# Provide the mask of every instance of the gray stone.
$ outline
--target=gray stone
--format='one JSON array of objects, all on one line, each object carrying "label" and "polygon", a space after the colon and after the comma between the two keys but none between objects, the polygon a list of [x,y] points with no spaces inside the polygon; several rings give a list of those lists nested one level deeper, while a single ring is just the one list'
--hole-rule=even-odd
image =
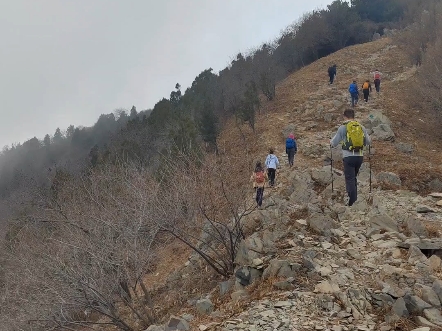
[{"label": "gray stone", "polygon": [[425,309],[423,312],[424,317],[426,318],[432,323],[438,326],[442,326],[442,316],[440,310],[435,308],[431,308],[429,309]]},{"label": "gray stone", "polygon": [[312,189],[313,185],[311,178],[309,174],[299,174],[291,181],[290,186],[293,191],[289,197],[291,201],[296,201],[296,203],[301,204],[310,202],[312,200],[316,199],[317,195]]},{"label": "gray stone", "polygon": [[294,285],[289,282],[285,280],[284,281],[280,281],[273,284],[274,288],[281,290],[291,290],[295,289]]},{"label": "gray stone", "polygon": [[441,280],[437,279],[439,280],[435,280],[432,286],[432,288],[437,295],[439,299],[439,300],[442,304],[442,280]]},{"label": "gray stone", "polygon": [[288,301],[278,301],[274,303],[274,307],[276,308],[291,307],[292,305],[292,303]]},{"label": "gray stone", "polygon": [[410,154],[414,151],[414,149],[413,145],[405,143],[400,142],[396,144],[395,147],[398,151],[405,153]]},{"label": "gray stone", "polygon": [[311,176],[314,181],[322,185],[327,185],[331,183],[332,177],[330,169],[330,166],[325,166],[321,168],[315,168],[311,170]]},{"label": "gray stone", "polygon": [[414,264],[417,262],[424,262],[428,259],[426,257],[419,248],[413,245],[409,247],[409,256],[408,261],[410,264]]},{"label": "gray stone", "polygon": [[287,278],[290,277],[294,277],[299,269],[299,265],[291,263],[286,260],[282,260],[274,259],[270,261],[269,265],[264,271],[262,275],[262,279],[266,279],[270,277],[283,277]]},{"label": "gray stone", "polygon": [[403,298],[405,302],[408,311],[412,314],[420,314],[426,309],[432,308],[430,304],[427,303],[418,297],[413,295],[406,294]]},{"label": "gray stone", "polygon": [[389,186],[394,187],[396,188],[401,186],[402,184],[401,180],[398,175],[391,172],[381,172],[376,176],[376,180],[381,183],[383,183]]},{"label": "gray stone", "polygon": [[428,262],[429,268],[433,271],[438,271],[442,264],[441,258],[440,258],[436,255],[431,255],[429,259],[428,257]]},{"label": "gray stone", "polygon": [[370,222],[371,226],[376,227],[382,230],[392,232],[396,232],[398,231],[398,227],[397,222],[392,219],[392,218],[385,214],[378,214],[376,215],[375,215],[370,218]]},{"label": "gray stone", "polygon": [[234,284],[234,281],[232,280],[228,280],[219,283],[219,292],[221,296],[225,295],[226,293],[230,291],[230,290]]},{"label": "gray stone", "polygon": [[340,226],[328,215],[327,215],[320,213],[315,213],[311,215],[307,218],[307,223],[310,229],[316,233],[322,235],[329,235],[331,234],[330,230],[334,228],[338,228]]},{"label": "gray stone", "polygon": [[415,319],[415,323],[416,321],[417,325],[422,326],[433,327],[437,327],[437,326],[429,321],[425,318],[421,316],[416,316]]},{"label": "gray stone", "polygon": [[385,321],[388,323],[392,323],[396,322],[401,318],[405,318],[409,316],[409,313],[406,307],[405,302],[403,298],[398,298],[394,303],[391,308],[391,309],[390,313],[386,316]]},{"label": "gray stone", "polygon": [[212,310],[214,309],[213,304],[209,299],[200,299],[202,300],[198,300],[196,304],[196,310],[201,314],[209,314],[214,311]]},{"label": "gray stone", "polygon": [[422,223],[420,220],[413,216],[406,218],[406,224],[408,229],[412,232],[418,236],[428,237],[428,232],[426,228]]},{"label": "gray stone", "polygon": [[340,292],[340,289],[338,285],[334,283],[330,283],[330,282],[326,280],[327,281],[323,281],[316,285],[314,291],[316,293],[321,293],[330,294]]},{"label": "gray stone", "polygon": [[422,296],[421,296],[424,301],[428,303],[434,307],[440,307],[440,301],[437,294],[436,293],[431,287],[422,285],[421,288]]},{"label": "gray stone", "polygon": [[373,140],[388,141],[394,141],[395,137],[395,135],[393,131],[390,126],[391,125],[385,124],[380,124],[372,129],[373,133],[372,133],[371,137]]},{"label": "gray stone", "polygon": [[379,307],[387,307],[392,306],[395,301],[391,296],[385,293],[371,293],[373,300]]},{"label": "gray stone", "polygon": [[382,292],[387,294],[395,298],[403,297],[406,293],[404,289],[397,286],[396,284],[392,283],[391,284],[387,283],[382,283],[383,287]]},{"label": "gray stone", "polygon": [[[273,248],[269,247],[266,247],[262,239],[260,238],[258,233],[254,233],[253,235],[240,242],[240,244],[235,258],[235,262],[239,265],[251,265],[254,259],[258,258],[262,255],[259,254],[264,254],[268,250]],[[270,244],[267,241],[266,244]]]},{"label": "gray stone", "polygon": [[165,329],[165,327],[164,326],[153,325],[149,326],[146,330],[145,328],[145,331],[164,331]]},{"label": "gray stone", "polygon": [[244,267],[240,267],[235,273],[235,276],[238,282],[243,286],[247,286],[254,282],[255,280],[260,278],[262,273],[260,270],[247,266],[242,266]]},{"label": "gray stone", "polygon": [[363,120],[362,123],[366,129],[372,132],[373,128],[379,126],[380,124],[384,124],[391,125],[392,123],[390,119],[381,112],[377,111],[374,111],[369,114],[366,119]]},{"label": "gray stone", "polygon": [[173,316],[172,315],[166,325],[164,330],[167,331],[187,330],[190,330],[190,327],[188,323],[185,319],[179,317]]},{"label": "gray stone", "polygon": [[420,205],[419,207],[418,205],[416,211],[419,213],[432,213],[436,211],[430,207],[424,205]]},{"label": "gray stone", "polygon": [[430,328],[428,327],[420,327],[422,328],[417,328],[410,331],[430,331]]},{"label": "gray stone", "polygon": [[347,254],[351,257],[358,260],[362,259],[362,257],[360,253],[354,249],[353,248],[349,248],[348,250],[347,248]]}]

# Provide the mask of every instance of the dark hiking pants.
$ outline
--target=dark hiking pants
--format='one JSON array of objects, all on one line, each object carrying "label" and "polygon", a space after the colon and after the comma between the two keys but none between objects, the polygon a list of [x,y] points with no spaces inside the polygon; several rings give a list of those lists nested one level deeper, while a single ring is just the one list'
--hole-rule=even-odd
[{"label": "dark hiking pants", "polygon": [[363,156],[350,156],[343,159],[344,171],[345,180],[346,184],[346,190],[349,198],[348,205],[351,206],[357,199],[357,180],[356,178],[359,172],[361,166],[363,162]]},{"label": "dark hiking pants", "polygon": [[353,108],[357,103],[359,98],[359,97],[358,93],[351,93],[351,104]]},{"label": "dark hiking pants", "polygon": [[333,84],[335,76],[335,74],[329,74],[330,81],[329,79],[331,85],[332,84]]},{"label": "dark hiking pants", "polygon": [[375,82],[374,83],[376,91],[377,92],[379,93],[380,91],[380,81],[381,80],[377,79],[373,81]]},{"label": "dark hiking pants", "polygon": [[291,149],[287,149],[288,159],[289,165],[292,166],[293,166],[294,162],[295,152],[296,152],[295,148],[289,148]]},{"label": "dark hiking pants", "polygon": [[264,187],[257,187],[256,190],[256,201],[258,206],[260,207],[262,204],[263,199]]},{"label": "dark hiking pants", "polygon": [[369,89],[364,89],[363,92],[363,94],[365,102],[368,102],[369,94],[369,92],[370,94]]},{"label": "dark hiking pants", "polygon": [[270,186],[273,186],[275,182],[276,170],[277,169],[269,168],[268,169],[268,176],[270,184]]}]

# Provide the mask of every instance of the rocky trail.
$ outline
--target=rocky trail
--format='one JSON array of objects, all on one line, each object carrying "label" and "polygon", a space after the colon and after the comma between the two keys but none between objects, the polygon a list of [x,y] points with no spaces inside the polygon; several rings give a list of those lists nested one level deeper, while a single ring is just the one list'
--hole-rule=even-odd
[{"label": "rocky trail", "polygon": [[[341,113],[349,103],[347,88],[349,79],[356,77],[361,83],[364,75],[376,65],[385,75],[385,90],[413,75],[413,69],[398,64],[397,50],[385,39],[365,48],[359,47],[358,58],[353,58],[354,48],[345,49],[320,62],[301,70],[301,76],[310,71],[310,80],[304,82],[290,77],[279,86],[280,100],[273,104],[274,113],[265,110],[262,115],[260,140],[271,146],[279,146],[276,150],[282,168],[277,172],[276,187],[265,189],[263,206],[244,218],[244,227],[248,235],[241,245],[236,257],[238,265],[234,278],[219,284],[218,288],[195,303],[198,318],[188,314],[172,318],[165,326],[151,326],[148,330],[194,330],[295,331],[408,330],[423,331],[442,330],[442,238],[442,182],[434,181],[429,184],[430,194],[404,189],[400,176],[388,169],[383,169],[377,160],[387,153],[395,152],[399,162],[402,156],[412,162],[420,155],[415,151],[416,145],[401,130],[388,95],[373,92],[368,104],[361,100],[356,110],[357,118],[369,130],[374,143],[371,160],[377,165],[371,174],[372,188],[370,193],[370,167],[367,156],[358,178],[358,200],[351,208],[344,204],[345,188],[339,148],[332,151],[335,168],[331,172],[328,141],[339,125]],[[289,168],[286,156],[282,151],[283,141],[289,132],[294,132],[299,146],[294,168]],[[338,63],[338,82],[332,86],[324,83],[324,78],[317,74],[317,68],[333,60]],[[256,283],[270,284],[268,291],[258,300],[253,300],[253,293],[260,290]],[[226,311],[241,302],[245,308],[233,315]],[[216,304],[214,293],[225,303]]]}]

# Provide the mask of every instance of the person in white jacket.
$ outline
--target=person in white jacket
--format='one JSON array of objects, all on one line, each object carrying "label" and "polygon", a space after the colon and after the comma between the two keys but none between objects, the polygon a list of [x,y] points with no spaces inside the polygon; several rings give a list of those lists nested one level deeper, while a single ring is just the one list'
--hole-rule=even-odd
[{"label": "person in white jacket", "polygon": [[276,170],[279,166],[279,161],[276,155],[274,155],[274,150],[270,147],[268,156],[266,158],[265,165],[266,165],[269,181],[270,188],[271,187],[273,187],[275,183]]}]

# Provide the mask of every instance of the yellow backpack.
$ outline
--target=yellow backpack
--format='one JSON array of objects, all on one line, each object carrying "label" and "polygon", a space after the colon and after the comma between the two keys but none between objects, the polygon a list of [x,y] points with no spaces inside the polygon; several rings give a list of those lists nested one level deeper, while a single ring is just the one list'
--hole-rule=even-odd
[{"label": "yellow backpack", "polygon": [[369,89],[369,82],[364,82],[363,87],[363,89]]}]

